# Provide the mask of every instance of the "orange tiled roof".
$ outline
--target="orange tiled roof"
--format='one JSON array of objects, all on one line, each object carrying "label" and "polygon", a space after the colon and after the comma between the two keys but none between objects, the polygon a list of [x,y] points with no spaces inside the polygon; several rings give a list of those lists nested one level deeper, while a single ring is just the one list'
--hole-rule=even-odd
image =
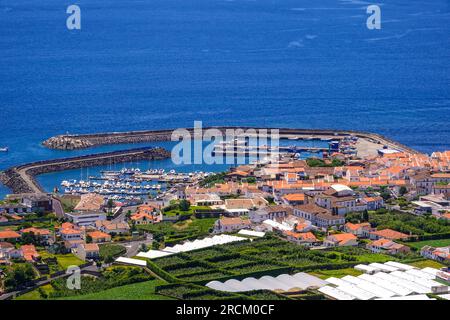
[{"label": "orange tiled roof", "polygon": [[353,231],[360,229],[359,228],[365,227],[369,227],[370,229],[370,223],[366,222],[364,223],[354,224],[349,222],[345,224],[345,227],[350,230],[354,230]]},{"label": "orange tiled roof", "polygon": [[36,258],[39,257],[39,254],[38,254],[34,245],[22,245],[20,249],[21,249],[24,257],[26,261],[32,261]]},{"label": "orange tiled roof", "polygon": [[0,231],[0,238],[3,239],[10,239],[19,238],[21,237],[20,234],[14,231],[8,230],[3,230],[5,231]]},{"label": "orange tiled roof", "polygon": [[129,218],[134,221],[143,219],[145,218],[149,220],[155,220],[157,219],[153,216],[146,213],[136,213]]},{"label": "orange tiled roof", "polygon": [[89,243],[86,243],[81,245],[85,246],[84,247],[85,251],[91,251],[89,252],[95,251],[99,251],[99,246],[97,244],[93,243],[87,244]]},{"label": "orange tiled roof", "polygon": [[106,233],[99,231],[92,231],[94,232],[89,232],[88,235],[93,239],[98,239],[111,238],[111,236]]},{"label": "orange tiled roof", "polygon": [[292,194],[287,194],[282,197],[288,201],[304,201],[305,199],[305,194],[301,193],[296,193]]},{"label": "orange tiled roof", "polygon": [[410,237],[406,234],[390,229],[382,229],[384,230],[373,231],[372,234],[374,234],[380,237],[390,239],[402,239]]},{"label": "orange tiled roof", "polygon": [[350,241],[355,240],[358,238],[354,235],[350,233],[341,233],[343,234],[338,234],[330,235],[329,237],[330,239],[340,243],[340,244],[344,244]]},{"label": "orange tiled roof", "polygon": [[220,223],[224,225],[229,225],[244,224],[249,225],[251,224],[250,220],[246,219],[242,219],[241,217],[236,217],[230,218],[226,217],[222,217],[220,220]]},{"label": "orange tiled roof", "polygon": [[22,229],[21,232],[24,233],[32,233],[36,235],[42,236],[46,235],[50,235],[50,230],[46,229],[40,229],[33,227],[29,227],[31,228]]}]

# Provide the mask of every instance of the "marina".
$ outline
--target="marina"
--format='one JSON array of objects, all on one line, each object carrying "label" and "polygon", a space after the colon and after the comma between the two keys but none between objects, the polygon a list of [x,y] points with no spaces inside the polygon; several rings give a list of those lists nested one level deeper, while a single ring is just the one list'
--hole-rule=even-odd
[{"label": "marina", "polygon": [[169,189],[176,183],[193,183],[208,176],[213,173],[199,171],[186,173],[177,173],[174,169],[167,172],[163,169],[155,169],[142,171],[138,168],[124,168],[117,171],[110,171],[103,170],[99,176],[88,176],[87,180],[79,179],[63,180],[60,184],[61,188],[60,193],[75,195],[79,195],[89,193],[94,193],[102,195],[110,199],[121,199],[130,200],[134,197],[143,198],[149,198],[154,197]]}]

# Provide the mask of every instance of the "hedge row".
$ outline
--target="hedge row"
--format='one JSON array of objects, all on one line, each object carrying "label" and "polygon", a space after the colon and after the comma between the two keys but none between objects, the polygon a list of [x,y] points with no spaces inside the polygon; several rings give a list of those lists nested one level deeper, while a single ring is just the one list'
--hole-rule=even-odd
[{"label": "hedge row", "polygon": [[448,239],[450,238],[450,232],[446,232],[448,233],[439,233],[427,235],[420,235],[403,240],[403,242],[416,242],[429,240]]},{"label": "hedge row", "polygon": [[171,283],[178,283],[181,281],[169,273],[165,271],[149,259],[145,259],[145,260],[147,264],[147,268],[150,269],[150,270],[161,278]]}]

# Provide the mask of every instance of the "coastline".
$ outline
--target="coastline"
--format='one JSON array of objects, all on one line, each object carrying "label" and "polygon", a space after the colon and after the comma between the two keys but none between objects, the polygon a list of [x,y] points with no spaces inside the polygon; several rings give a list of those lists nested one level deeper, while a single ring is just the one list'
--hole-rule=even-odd
[{"label": "coastline", "polygon": [[[46,192],[35,178],[39,174],[80,168],[97,166],[107,164],[111,161],[117,163],[149,159],[157,160],[170,157],[170,152],[163,148],[139,148],[65,158],[33,162],[11,167],[0,173],[0,182],[14,193],[41,192]],[[404,152],[419,154],[418,151],[378,134],[360,131],[346,130],[318,129],[272,128],[242,127],[205,127],[204,130],[213,129],[220,130],[223,134],[227,130],[243,129],[268,130],[279,130],[280,139],[294,139],[298,140],[321,139],[340,139],[346,136],[352,135],[359,138],[359,147],[358,154],[363,157],[373,155],[377,149],[386,146]],[[70,141],[75,141],[76,149],[81,149],[103,145],[147,142],[154,141],[170,141],[173,130],[156,130],[98,133],[94,134],[64,135],[52,137],[41,143],[46,147],[61,150],[72,150],[75,148],[66,148]],[[48,143],[59,139],[67,146]],[[194,128],[185,128],[190,135],[194,133]],[[193,139],[202,139],[194,134]]]},{"label": "coastline", "polygon": [[0,173],[0,182],[7,187],[14,193],[29,193],[31,192],[42,193],[46,192],[35,178],[39,174],[45,173],[100,165],[107,164],[111,161],[117,163],[141,160],[155,160],[169,158],[171,153],[163,148],[158,147],[156,148],[142,148],[87,155],[60,159],[48,160],[34,162],[12,167]]}]

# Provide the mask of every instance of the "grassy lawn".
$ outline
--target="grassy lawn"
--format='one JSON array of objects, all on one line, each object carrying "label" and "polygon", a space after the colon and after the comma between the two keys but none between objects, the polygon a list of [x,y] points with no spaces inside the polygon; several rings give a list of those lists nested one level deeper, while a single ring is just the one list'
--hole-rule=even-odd
[{"label": "grassy lawn", "polygon": [[165,211],[164,214],[165,215],[169,216],[184,215],[193,215],[195,210],[201,210],[201,209],[205,210],[209,210],[210,208],[211,207],[203,206],[190,206],[188,210],[186,211],[182,211],[179,209],[173,209],[169,211]]},{"label": "grassy lawn", "polygon": [[424,260],[422,261],[417,261],[412,263],[408,263],[411,265],[419,268],[423,268],[427,267],[436,268],[438,269],[444,267],[445,265],[433,260]]},{"label": "grassy lawn", "polygon": [[76,265],[80,265],[84,263],[85,262],[72,254],[56,254],[58,255],[51,254],[46,251],[40,251],[39,254],[41,255],[42,259],[51,258],[55,257],[57,259],[59,267],[63,270],[67,269],[69,266]]},{"label": "grassy lawn", "polygon": [[12,225],[8,226],[0,226],[0,231],[9,230],[15,231],[19,229],[21,227],[18,225]]},{"label": "grassy lawn", "polygon": [[177,230],[183,230],[191,228],[196,228],[201,233],[207,233],[217,219],[215,218],[206,218],[202,219],[190,219],[183,221],[178,222],[173,225],[173,227]]},{"label": "grassy lawn", "polygon": [[[29,292],[16,298],[16,300],[41,300],[42,298],[37,288],[34,290]],[[49,284],[48,284],[41,287],[44,292],[48,294],[49,294],[53,291],[54,291],[53,287]]]},{"label": "grassy lawn", "polygon": [[420,250],[423,246],[429,245],[433,247],[441,247],[450,246],[450,239],[438,239],[436,240],[430,240],[415,242],[408,242],[404,244],[408,245],[408,246],[416,248]]},{"label": "grassy lawn", "polygon": [[76,196],[62,195],[60,198],[61,203],[65,211],[68,212],[73,211],[74,207],[78,204],[81,198],[82,197]]},{"label": "grassy lawn", "polygon": [[214,223],[217,219],[213,218],[209,218],[201,219],[192,218],[187,220],[176,222],[178,223],[164,222],[155,224],[141,225],[137,226],[138,229],[145,230],[154,234],[159,234],[164,236],[164,241],[184,241],[191,238],[194,238],[209,235],[209,229],[213,227]]},{"label": "grassy lawn", "polygon": [[72,254],[67,254],[65,255],[56,255],[56,257],[61,268],[66,269],[70,266],[75,265],[80,265],[84,263],[85,262]]},{"label": "grassy lawn", "polygon": [[357,270],[353,268],[344,268],[346,269],[328,270],[318,270],[311,272],[307,272],[322,279],[326,279],[330,277],[333,277],[340,278],[347,275],[358,276],[362,274],[362,272]]},{"label": "grassy lawn", "polygon": [[165,284],[165,282],[160,280],[152,280],[148,281],[139,283],[131,284],[110,289],[95,293],[78,296],[68,297],[63,299],[74,300],[170,300],[170,298],[161,295],[155,294],[155,286]]},{"label": "grassy lawn", "polygon": [[116,244],[102,244],[104,245],[100,245],[100,257],[104,260],[108,260],[112,261],[112,260],[120,255],[124,254],[126,252],[126,248],[124,246]]}]

